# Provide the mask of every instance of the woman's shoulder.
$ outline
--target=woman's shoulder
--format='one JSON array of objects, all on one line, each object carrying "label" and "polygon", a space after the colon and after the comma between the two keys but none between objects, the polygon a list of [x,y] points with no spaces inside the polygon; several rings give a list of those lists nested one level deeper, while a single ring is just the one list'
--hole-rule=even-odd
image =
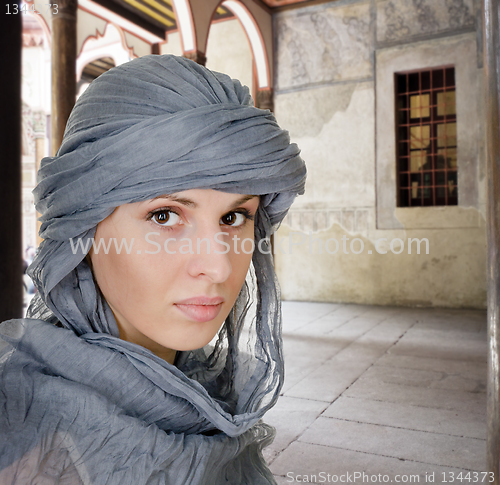
[{"label": "woman's shoulder", "polygon": [[23,341],[26,340],[26,335],[32,331],[32,329],[48,329],[52,326],[46,322],[41,320],[23,318],[21,319],[13,319],[4,321],[0,323],[0,370],[4,373],[6,367],[12,366],[13,362],[12,356],[16,353],[22,352],[23,346]]},{"label": "woman's shoulder", "polygon": [[0,322],[0,340],[7,342],[15,342],[20,341],[25,334],[30,331],[36,330],[43,332],[50,332],[57,329],[62,330],[62,328],[50,322],[38,319],[28,318],[21,318],[17,319],[12,319]]}]

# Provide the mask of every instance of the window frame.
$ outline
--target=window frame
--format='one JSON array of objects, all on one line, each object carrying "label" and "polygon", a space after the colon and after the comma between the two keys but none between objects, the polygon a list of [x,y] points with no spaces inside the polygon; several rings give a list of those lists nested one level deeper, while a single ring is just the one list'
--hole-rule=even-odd
[{"label": "window frame", "polygon": [[[448,228],[479,227],[485,209],[484,184],[479,182],[484,166],[485,149],[481,134],[484,130],[483,118],[479,115],[482,109],[481,82],[477,41],[475,33],[465,33],[459,35],[382,48],[375,50],[375,128],[376,228],[381,230],[392,229]],[[456,206],[397,207],[396,159],[394,73],[422,69],[430,69],[445,65],[454,65],[456,81],[457,139],[458,155],[457,166],[459,200]]]},{"label": "window frame", "polygon": [[[426,69],[419,69],[394,73],[396,161],[397,207],[418,207],[458,205],[457,152],[456,126],[457,128],[455,66],[450,64]],[[425,164],[422,160],[418,171],[414,170],[412,154],[427,151]],[[439,94],[454,93],[453,104],[447,104],[446,97],[443,104],[439,103]],[[455,126],[455,134],[450,137],[455,143],[447,144],[448,126]],[[441,106],[445,107],[453,105],[453,113],[438,114]],[[446,154],[455,152],[455,165],[453,168]],[[413,129],[420,134],[420,138],[412,138]],[[444,137],[439,135],[440,126],[444,126]],[[422,104],[423,96],[430,96],[426,104]],[[415,98],[420,101],[414,107],[411,101]],[[420,116],[413,116],[413,111],[420,111]],[[412,145],[417,144],[421,145],[412,150]],[[426,138],[425,133],[427,126],[429,132]],[[428,164],[427,170],[422,169]],[[427,139],[429,144],[423,144]]]}]

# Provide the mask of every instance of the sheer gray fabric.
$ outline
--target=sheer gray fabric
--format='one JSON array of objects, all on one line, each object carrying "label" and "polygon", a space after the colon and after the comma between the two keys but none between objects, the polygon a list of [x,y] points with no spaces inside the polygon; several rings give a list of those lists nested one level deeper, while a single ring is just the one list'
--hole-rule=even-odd
[{"label": "sheer gray fabric", "polygon": [[[275,483],[262,458],[261,449],[273,439],[273,430],[259,420],[276,401],[283,382],[280,299],[267,239],[286,214],[295,197],[304,191],[306,169],[297,149],[269,111],[253,108],[247,88],[223,74],[214,73],[187,59],[170,56],[147,56],[110,70],[93,82],[77,103],[68,122],[64,139],[57,156],[43,159],[34,198],[42,221],[40,232],[43,241],[29,270],[38,292],[25,319],[4,322],[0,328],[0,483],[166,484],[261,484]],[[255,224],[255,239],[261,249],[254,252],[248,279],[214,346],[180,354],[174,367],[140,346],[119,339],[118,329],[112,313],[95,284],[83,251],[74,251],[70,242],[80,238],[83,244],[94,235],[97,224],[119,205],[195,188],[206,188],[262,196]]]}]

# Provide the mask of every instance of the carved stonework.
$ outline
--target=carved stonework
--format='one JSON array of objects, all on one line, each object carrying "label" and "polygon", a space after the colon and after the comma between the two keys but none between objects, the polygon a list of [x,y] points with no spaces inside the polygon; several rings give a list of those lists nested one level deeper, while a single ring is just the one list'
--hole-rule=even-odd
[{"label": "carved stonework", "polygon": [[281,47],[288,52],[288,56],[290,60],[291,76],[291,83],[295,85],[300,84],[306,84],[309,82],[309,78],[306,65],[305,64],[306,54],[301,43],[297,41],[296,32],[285,22],[280,22],[278,25],[278,42]]},{"label": "carved stonework", "polygon": [[[43,46],[45,37],[43,29],[35,15],[27,14],[22,14],[22,47],[38,47]],[[32,2],[26,2],[26,6],[31,12],[36,10],[36,5]]]},{"label": "carved stonework", "polygon": [[447,5],[450,19],[450,26],[457,28],[465,26],[471,26],[475,24],[475,20],[474,16],[470,14],[470,10],[468,6],[464,4],[464,0],[446,0]]},{"label": "carved stonework", "polygon": [[410,34],[410,28],[405,24],[403,16],[398,13],[395,6],[393,2],[389,2],[386,6],[384,11],[386,19],[386,40],[394,40],[406,37]]},{"label": "carved stonework", "polygon": [[440,25],[436,18],[435,10],[431,6],[426,3],[426,0],[413,0],[413,5],[417,13],[417,19],[420,25],[421,32],[434,32],[439,30]]},{"label": "carved stonework", "polygon": [[319,5],[315,9],[287,12],[276,17],[277,47],[277,89],[281,90],[305,85],[366,78],[372,75],[371,55],[372,51],[372,26],[369,0],[343,6]]},{"label": "carved stonework", "polygon": [[41,110],[33,111],[29,105],[23,101],[22,106],[22,154],[25,156],[32,156],[35,152],[35,140],[38,138],[45,138],[46,134],[46,116],[45,112]]},{"label": "carved stonework", "polygon": [[377,11],[377,41],[382,42],[387,41],[392,42],[400,40],[407,40],[413,37],[420,37],[467,28],[472,28],[475,24],[475,19],[471,12],[474,12],[474,0],[375,0]]},{"label": "carved stonework", "polygon": [[191,60],[192,60],[201,65],[205,67],[207,59],[205,55],[205,54],[199,51],[195,51],[197,52],[192,52],[184,53],[183,56]]},{"label": "carved stonework", "polygon": [[324,16],[320,14],[314,14],[310,16],[317,35],[322,42],[322,62],[321,67],[324,72],[321,77],[325,78],[332,76],[337,76],[341,66],[341,52],[342,44],[336,31]]},{"label": "carved stonework", "polygon": [[33,131],[35,139],[40,137],[44,138],[46,134],[46,122],[47,116],[45,112],[41,110],[33,111]]},{"label": "carved stonework", "polygon": [[347,17],[342,20],[347,27],[347,32],[353,41],[353,45],[358,49],[360,55],[364,57],[367,61],[370,57],[371,51],[369,42],[370,40],[370,24],[364,20],[354,17]]},{"label": "carved stonework", "polygon": [[33,113],[30,107],[27,103],[23,102],[22,105],[22,156],[29,156],[33,154],[34,150],[34,141],[33,118]]}]

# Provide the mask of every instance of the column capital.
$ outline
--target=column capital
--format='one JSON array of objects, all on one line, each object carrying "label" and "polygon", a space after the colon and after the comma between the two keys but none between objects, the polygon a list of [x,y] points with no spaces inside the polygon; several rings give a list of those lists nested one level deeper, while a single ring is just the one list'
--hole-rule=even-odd
[{"label": "column capital", "polygon": [[274,102],[273,89],[257,89],[256,94],[255,104],[257,108],[264,109],[269,109],[270,111],[274,111]]},{"label": "column capital", "polygon": [[183,56],[189,59],[194,61],[203,66],[207,65],[206,64],[207,59],[205,55],[205,54],[200,51],[193,51],[185,53],[184,52]]},{"label": "column capital", "polygon": [[76,0],[58,0],[57,8],[52,8],[52,19],[68,18],[76,20],[78,1]]}]

